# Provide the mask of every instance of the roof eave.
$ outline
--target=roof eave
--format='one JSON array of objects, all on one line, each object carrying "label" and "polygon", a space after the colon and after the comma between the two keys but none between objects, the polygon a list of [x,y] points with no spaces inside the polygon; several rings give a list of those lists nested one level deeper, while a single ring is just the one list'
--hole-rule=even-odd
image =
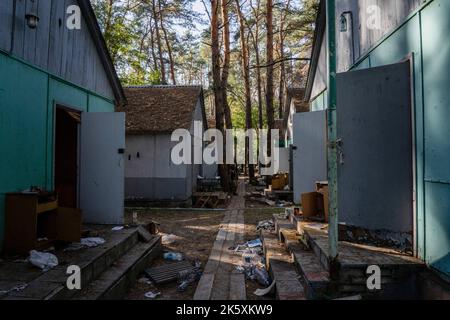
[{"label": "roof eave", "polygon": [[316,24],[313,43],[313,49],[311,55],[311,61],[309,70],[307,80],[305,95],[305,100],[307,103],[311,99],[311,95],[315,79],[315,75],[317,70],[318,65],[321,51],[322,42],[325,35],[326,29],[326,1],[321,0],[319,4],[318,14],[316,20]]},{"label": "roof eave", "polygon": [[96,16],[92,7],[89,0],[77,0],[79,5],[87,24],[87,26],[93,39],[98,53],[100,57],[113,90],[117,105],[124,105],[126,102],[126,98],[120,81],[117,75],[116,70],[114,66],[108,49],[97,20]]}]

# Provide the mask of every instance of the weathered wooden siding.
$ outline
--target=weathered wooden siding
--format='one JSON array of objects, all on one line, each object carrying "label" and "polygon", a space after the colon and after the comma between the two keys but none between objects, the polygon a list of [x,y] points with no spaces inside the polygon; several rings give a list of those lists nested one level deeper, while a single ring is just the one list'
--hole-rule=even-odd
[{"label": "weathered wooden siding", "polygon": [[[336,2],[337,31],[338,47],[337,45],[338,55],[338,72],[342,72],[346,71],[360,58],[364,55],[380,41],[385,35],[389,33],[402,23],[404,22],[408,15],[426,0],[341,0]],[[380,23],[379,27],[372,28],[369,26],[374,13],[370,7],[379,8],[379,14]],[[352,14],[345,15],[348,21],[348,28],[346,32],[341,32],[339,26],[341,15],[346,12],[351,12]],[[354,51],[353,48],[353,39],[354,41]]]},{"label": "weathered wooden siding", "polygon": [[[336,2],[336,28],[337,46],[338,72],[344,72],[349,70],[353,65],[357,61],[365,55],[384,37],[405,21],[409,14],[419,7],[426,0],[340,0]],[[327,48],[326,43],[327,39],[325,35],[322,42],[320,54],[311,95],[312,100],[318,97],[327,88]],[[378,6],[380,14],[380,28],[369,28],[368,23],[371,17],[371,12],[369,11],[371,6]],[[351,12],[351,14],[345,14],[348,22],[348,27],[346,32],[340,32],[340,18],[342,14],[347,12]]]},{"label": "weathered wooden siding", "polygon": [[[114,100],[113,91],[91,35],[83,17],[81,21],[81,30],[69,30],[66,26],[67,15],[66,10],[71,5],[77,5],[77,0],[34,0],[40,20],[37,28],[33,30],[26,25],[25,15],[31,8],[33,0],[0,0],[0,49],[7,52],[66,80]],[[14,3],[16,7],[15,22],[13,18]]]}]

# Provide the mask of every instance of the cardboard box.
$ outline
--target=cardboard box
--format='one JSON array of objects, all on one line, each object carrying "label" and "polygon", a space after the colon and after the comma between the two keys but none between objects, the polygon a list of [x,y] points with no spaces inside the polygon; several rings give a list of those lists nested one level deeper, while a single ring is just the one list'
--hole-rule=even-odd
[{"label": "cardboard box", "polygon": [[277,174],[279,175],[274,175],[272,178],[272,190],[283,190],[288,183],[287,179],[288,180],[286,175],[282,174]]},{"label": "cardboard box", "polygon": [[329,190],[328,186],[324,186],[317,192],[320,193],[323,197],[323,205],[325,218],[325,222],[328,223],[329,221]]},{"label": "cardboard box", "polygon": [[323,195],[317,192],[311,192],[313,193],[308,193],[302,194],[302,199],[303,217],[307,219],[308,218],[312,217],[321,216],[324,214],[323,199]]},{"label": "cardboard box", "polygon": [[323,197],[323,206],[324,210],[325,222],[329,223],[329,189],[328,185],[329,185],[328,181],[318,181],[320,182],[316,182],[316,192],[320,193]]}]

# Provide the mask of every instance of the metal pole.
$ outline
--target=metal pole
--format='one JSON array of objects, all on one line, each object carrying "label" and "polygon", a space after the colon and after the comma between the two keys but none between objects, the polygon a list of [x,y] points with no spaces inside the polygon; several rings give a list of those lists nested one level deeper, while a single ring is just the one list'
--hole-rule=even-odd
[{"label": "metal pole", "polygon": [[328,57],[328,132],[328,167],[329,195],[330,199],[329,206],[329,257],[332,271],[336,265],[338,254],[338,208],[337,204],[338,200],[337,193],[338,188],[337,183],[338,147],[336,119],[336,76],[337,70],[336,47],[336,23],[335,0],[326,0],[327,20]]}]

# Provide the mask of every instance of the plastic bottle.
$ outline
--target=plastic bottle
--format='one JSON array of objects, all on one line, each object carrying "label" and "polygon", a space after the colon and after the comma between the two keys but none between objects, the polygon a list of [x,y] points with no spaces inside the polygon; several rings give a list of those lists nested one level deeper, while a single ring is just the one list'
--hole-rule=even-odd
[{"label": "plastic bottle", "polygon": [[183,259],[183,255],[181,253],[169,252],[164,254],[164,259],[170,261],[182,261]]}]

